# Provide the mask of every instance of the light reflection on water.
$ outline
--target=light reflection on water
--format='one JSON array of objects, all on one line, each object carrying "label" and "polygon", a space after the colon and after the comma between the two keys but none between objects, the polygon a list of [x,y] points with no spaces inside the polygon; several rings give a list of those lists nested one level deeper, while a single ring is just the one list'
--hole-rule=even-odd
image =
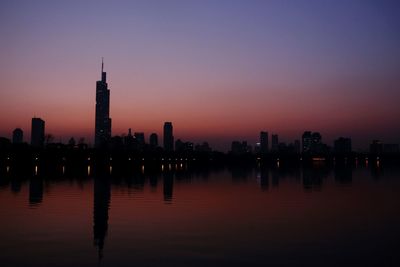
[{"label": "light reflection on water", "polygon": [[72,169],[65,166],[54,168],[61,173],[47,171],[35,164],[33,176],[19,175],[6,166],[0,173],[0,237],[0,261],[8,266],[94,266],[100,263],[104,266],[205,266],[254,266],[277,265],[291,266],[313,265],[317,266],[358,265],[397,265],[400,261],[397,251],[397,242],[400,237],[398,226],[400,222],[400,169],[387,167],[377,162],[374,167],[326,166],[319,164],[312,167],[287,168],[278,162],[273,168],[234,166],[223,168],[190,168],[185,164],[151,167],[141,165],[136,169],[122,170],[110,165],[102,172],[98,172],[89,165],[83,167],[82,173],[68,173]]}]

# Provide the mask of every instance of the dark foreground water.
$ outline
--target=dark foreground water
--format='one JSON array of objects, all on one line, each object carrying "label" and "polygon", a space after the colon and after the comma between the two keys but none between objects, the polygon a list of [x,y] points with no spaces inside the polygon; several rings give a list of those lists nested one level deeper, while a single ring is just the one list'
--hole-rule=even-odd
[{"label": "dark foreground water", "polygon": [[61,166],[59,175],[41,176],[40,169],[28,177],[15,176],[11,170],[2,170],[0,178],[0,266],[400,266],[400,169],[393,167],[329,167],[318,165],[313,167],[281,168],[251,168],[239,167],[231,168],[187,170],[185,166],[164,166],[163,171],[153,172],[144,168],[130,174],[112,175],[93,175],[89,167],[88,174],[81,177],[72,176]]}]

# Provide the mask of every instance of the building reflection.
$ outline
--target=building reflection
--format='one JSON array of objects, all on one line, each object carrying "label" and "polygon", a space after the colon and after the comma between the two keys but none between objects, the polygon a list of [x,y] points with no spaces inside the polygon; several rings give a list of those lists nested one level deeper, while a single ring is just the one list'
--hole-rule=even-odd
[{"label": "building reflection", "polygon": [[267,191],[269,188],[269,172],[267,168],[261,168],[259,173],[260,181],[260,186],[263,191]]},{"label": "building reflection", "polygon": [[334,177],[336,182],[343,184],[351,184],[352,182],[353,171],[351,166],[346,165],[340,166],[341,165],[336,165],[334,169]]},{"label": "building reflection", "polygon": [[231,172],[232,180],[234,182],[246,182],[248,178],[252,176],[253,172],[253,166],[249,165],[231,165],[233,166],[228,166],[229,171]]},{"label": "building reflection", "polygon": [[109,178],[100,176],[94,178],[94,194],[93,217],[93,230],[94,244],[98,249],[98,256],[101,260],[103,256],[103,251],[105,239],[107,234],[108,226],[108,214],[110,205],[111,193],[111,186]]},{"label": "building reflection", "polygon": [[373,161],[372,161],[370,165],[369,166],[371,175],[375,180],[379,180],[383,174],[383,169],[380,163],[380,160],[378,159]]},{"label": "building reflection", "polygon": [[158,183],[158,179],[156,175],[152,174],[154,175],[150,175],[149,179],[151,188],[154,189],[156,188]]},{"label": "building reflection", "polygon": [[19,176],[15,177],[12,177],[10,187],[12,192],[16,194],[20,192],[22,187],[22,179],[19,178]]},{"label": "building reflection", "polygon": [[35,176],[31,178],[29,184],[29,203],[31,206],[35,206],[40,204],[42,202],[43,198],[43,178],[42,178],[39,176]]},{"label": "building reflection", "polygon": [[271,176],[272,186],[274,187],[278,187],[279,185],[279,181],[281,177],[280,170],[278,168],[280,167],[273,169],[271,171]]},{"label": "building reflection", "polygon": [[314,166],[312,167],[307,167],[303,168],[302,172],[303,176],[303,188],[307,190],[320,190],[323,183],[323,180],[329,176],[330,170],[327,166]]},{"label": "building reflection", "polygon": [[166,171],[163,175],[163,190],[164,200],[167,204],[168,203],[172,202],[173,194],[173,173],[169,171]]}]

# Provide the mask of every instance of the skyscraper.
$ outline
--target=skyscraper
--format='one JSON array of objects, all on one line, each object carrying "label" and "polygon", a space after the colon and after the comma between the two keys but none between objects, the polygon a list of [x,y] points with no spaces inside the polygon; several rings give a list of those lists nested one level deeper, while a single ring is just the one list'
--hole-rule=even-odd
[{"label": "skyscraper", "polygon": [[313,154],[318,153],[322,153],[327,152],[327,146],[321,142],[322,140],[321,134],[318,132],[305,131],[302,136],[302,152],[305,153],[309,153]]},{"label": "skyscraper", "polygon": [[44,146],[45,134],[45,121],[39,118],[32,118],[31,131],[31,145],[35,147],[42,147]]},{"label": "skyscraper", "polygon": [[173,129],[172,122],[166,122],[164,123],[163,140],[164,150],[167,151],[173,151],[174,147],[174,142]]},{"label": "skyscraper", "polygon": [[271,139],[271,150],[276,152],[277,151],[278,151],[279,142],[278,135],[276,134],[272,134]]},{"label": "skyscraper", "polygon": [[110,90],[108,89],[108,85],[106,81],[106,72],[104,72],[104,64],[102,59],[101,76],[101,80],[96,82],[96,100],[95,123],[95,147],[100,147],[106,144],[110,140],[111,136],[111,118],[109,117],[110,95]]},{"label": "skyscraper", "polygon": [[305,131],[302,136],[302,152],[305,153],[310,152],[313,141],[312,140],[312,135],[311,131]]},{"label": "skyscraper", "polygon": [[16,128],[13,132],[13,143],[15,144],[22,143],[23,141],[23,133],[22,129],[18,128]]},{"label": "skyscraper", "polygon": [[134,135],[136,142],[137,145],[139,149],[143,149],[145,146],[145,136],[143,132],[135,132]]},{"label": "skyscraper", "polygon": [[268,151],[268,132],[261,131],[260,134],[260,152],[263,153],[267,153]]},{"label": "skyscraper", "polygon": [[158,145],[158,137],[156,133],[152,133],[150,136],[150,145],[153,147],[157,147]]},{"label": "skyscraper", "polygon": [[352,143],[350,138],[348,138],[340,137],[334,141],[334,152],[338,154],[348,154],[352,152]]}]

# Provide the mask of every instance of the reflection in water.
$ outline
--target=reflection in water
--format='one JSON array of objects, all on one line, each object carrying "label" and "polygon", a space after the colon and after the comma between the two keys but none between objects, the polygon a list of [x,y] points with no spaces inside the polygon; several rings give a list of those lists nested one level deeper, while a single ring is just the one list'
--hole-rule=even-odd
[{"label": "reflection in water", "polygon": [[93,218],[93,226],[94,244],[98,249],[98,256],[100,260],[103,255],[103,251],[105,238],[107,234],[108,224],[108,213],[110,204],[111,192],[111,188],[110,181],[108,177],[94,177],[94,195]]},{"label": "reflection in water", "polygon": [[149,177],[150,185],[154,190],[157,186],[158,182],[158,180],[156,175],[152,175]]},{"label": "reflection in water", "polygon": [[38,205],[42,202],[43,196],[43,179],[40,177],[33,177],[30,179],[29,188],[29,201],[30,205],[34,206]]},{"label": "reflection in water", "polygon": [[279,185],[280,173],[278,169],[273,169],[272,171],[271,169],[272,182],[272,186],[274,187],[278,187]]},{"label": "reflection in water", "polygon": [[262,190],[268,190],[269,186],[269,174],[268,169],[265,168],[261,168],[260,171],[260,185]]},{"label": "reflection in water", "polygon": [[168,171],[163,174],[163,190],[164,200],[166,203],[170,203],[172,201],[173,195],[173,173]]},{"label": "reflection in water", "polygon": [[[51,229],[38,233],[30,223],[22,225],[32,238],[29,245],[36,244],[40,247],[55,236],[66,245],[54,249],[60,256],[59,266],[73,266],[62,262],[63,257],[69,257],[66,247],[75,246],[85,252],[85,246],[92,250],[94,245],[100,261],[104,255],[109,256],[101,264],[129,266],[133,261],[140,266],[160,266],[164,259],[183,260],[175,265],[166,261],[165,266],[187,266],[185,260],[191,260],[195,252],[204,259],[204,265],[212,264],[214,255],[221,260],[221,264],[213,266],[244,266],[253,265],[266,266],[269,262],[276,263],[283,261],[285,266],[293,266],[293,260],[285,262],[286,256],[292,257],[302,265],[309,263],[311,253],[317,263],[324,263],[326,251],[337,258],[343,257],[358,260],[350,248],[355,247],[368,257],[377,258],[394,254],[394,242],[400,235],[396,231],[400,218],[397,214],[399,204],[396,197],[400,189],[399,171],[393,173],[382,163],[378,166],[373,160],[368,168],[336,163],[334,167],[325,165],[289,167],[282,160],[279,169],[276,165],[252,167],[230,166],[226,169],[198,168],[188,169],[186,164],[169,165],[161,172],[162,166],[146,165],[146,173],[140,164],[123,169],[114,160],[112,176],[108,162],[99,171],[96,165],[92,165],[93,179],[89,179],[84,175],[91,176],[91,167],[85,163],[80,166],[79,175],[73,174],[74,167],[58,165],[54,169],[58,173],[54,175],[47,175],[50,171],[41,165],[40,174],[32,175],[32,165],[27,168],[30,177],[29,184],[21,178],[29,176],[23,175],[17,179],[14,173],[17,169],[12,164],[9,175],[5,165],[0,168],[0,197],[7,196],[7,189],[20,194],[11,194],[10,207],[19,210],[17,199],[22,196],[25,204],[28,192],[30,206],[41,204],[44,198],[50,205],[56,203],[59,213],[51,214],[57,209],[42,208],[28,211],[35,214],[36,223],[46,227],[55,221],[53,216],[71,216],[64,193],[76,190],[70,180],[89,184],[93,181],[93,192],[83,185],[71,195],[76,203],[84,203],[80,197],[87,194],[94,201],[85,209],[84,204],[79,209],[88,215],[83,220],[93,217],[92,230],[82,230],[85,241],[78,245],[77,239],[70,239],[76,232],[76,225],[82,225],[81,218],[72,217],[63,227],[73,229],[57,234]],[[8,238],[12,244],[9,249],[12,260],[17,261],[21,252],[14,248],[25,245],[16,238]],[[113,206],[118,207],[113,210],[113,229],[108,228],[109,212],[111,205],[111,186],[113,190]],[[44,181],[56,189],[51,197],[44,197]],[[44,256],[37,256],[31,265],[20,264],[19,266],[43,266]],[[360,223],[371,218],[376,220],[360,229]],[[160,261],[152,262],[154,255],[160,256]],[[114,235],[105,243],[110,230]],[[378,196],[375,201],[369,197],[374,193]],[[85,256],[87,261],[93,260],[93,252],[91,256]],[[0,235],[4,234],[2,225],[0,220]],[[241,263],[230,265],[236,258]],[[28,184],[29,190],[20,190]],[[382,250],[373,244],[382,244]],[[174,186],[179,186],[179,192],[175,189],[174,200]],[[380,177],[379,182],[370,177]],[[141,197],[131,197],[133,192]],[[122,255],[116,263],[116,255]],[[325,264],[309,264],[317,267]],[[5,214],[5,205],[0,210]],[[379,257],[370,252],[377,251]],[[326,243],[327,237],[333,237]],[[87,238],[93,238],[93,244]],[[162,179],[162,186],[157,179]],[[66,174],[60,177],[61,171]],[[154,190],[160,186],[162,190]],[[90,263],[84,266],[94,266]],[[35,248],[28,248],[36,252]]]},{"label": "reflection in water", "polygon": [[329,176],[330,170],[327,166],[321,165],[317,165],[319,166],[312,167],[308,167],[303,169],[303,185],[304,189],[309,190],[320,190],[323,183],[323,180]]},{"label": "reflection in water", "polygon": [[383,173],[383,168],[381,166],[379,160],[378,162],[377,160],[375,165],[373,161],[370,165],[371,174],[373,178],[377,180],[381,178],[381,176]]},{"label": "reflection in water", "polygon": [[13,177],[13,179],[11,181],[11,188],[12,192],[17,193],[19,193],[21,190],[22,184],[21,179],[18,178],[20,177]]},{"label": "reflection in water", "polygon": [[352,176],[353,172],[352,167],[351,167],[347,165],[340,166],[336,165],[334,169],[334,175],[335,181],[336,181],[343,184],[350,184],[352,181]]}]

